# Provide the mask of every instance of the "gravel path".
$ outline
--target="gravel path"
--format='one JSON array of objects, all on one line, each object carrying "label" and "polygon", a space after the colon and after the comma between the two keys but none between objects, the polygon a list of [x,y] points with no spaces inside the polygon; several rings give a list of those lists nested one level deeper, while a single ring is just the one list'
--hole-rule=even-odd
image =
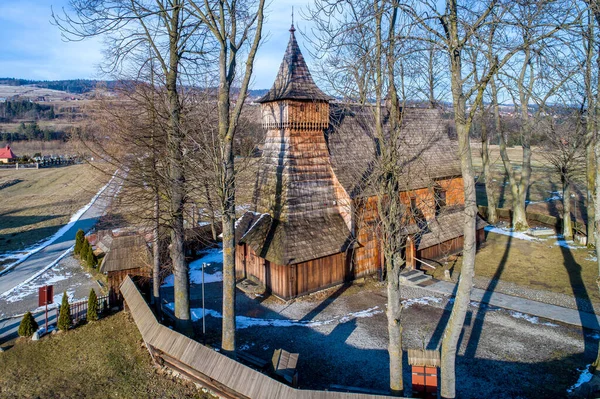
[{"label": "gravel path", "polygon": [[514,283],[497,280],[492,284],[492,280],[484,277],[474,277],[474,287],[486,290],[493,285],[493,291],[505,294],[533,300],[536,301],[559,306],[582,311],[592,313],[596,313],[600,314],[600,303],[594,303],[589,300],[574,297],[573,295],[569,295],[547,291],[542,291],[521,286]]}]

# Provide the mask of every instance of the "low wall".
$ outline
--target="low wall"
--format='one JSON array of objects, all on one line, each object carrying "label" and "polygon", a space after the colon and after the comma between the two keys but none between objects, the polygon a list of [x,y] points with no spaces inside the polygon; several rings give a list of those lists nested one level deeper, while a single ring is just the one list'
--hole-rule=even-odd
[{"label": "low wall", "polygon": [[299,390],[290,387],[242,364],[158,323],[154,315],[129,275],[120,287],[126,306],[138,328],[149,351],[155,361],[182,374],[224,398],[240,398],[273,399],[277,398],[304,399],[368,399],[387,398],[387,396],[324,391]]}]

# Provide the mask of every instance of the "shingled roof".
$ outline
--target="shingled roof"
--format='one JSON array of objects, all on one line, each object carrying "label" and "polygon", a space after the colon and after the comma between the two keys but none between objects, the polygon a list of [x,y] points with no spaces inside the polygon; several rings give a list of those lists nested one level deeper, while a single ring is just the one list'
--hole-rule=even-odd
[{"label": "shingled roof", "polygon": [[[423,249],[462,236],[464,232],[464,216],[463,207],[457,207],[450,212],[440,215],[433,219],[427,221],[427,225],[420,234],[417,234],[416,247],[417,250]],[[476,218],[476,230],[480,230],[489,224],[477,215]]]},{"label": "shingled roof", "polygon": [[[401,137],[398,144],[399,163],[405,178],[400,182],[402,191],[428,187],[437,179],[461,175],[457,143],[450,140],[448,135],[447,122],[443,119],[440,109],[407,108],[402,108]],[[369,188],[369,180],[375,167],[379,143],[375,131],[375,111],[372,105],[339,104],[331,103],[330,107],[331,111],[331,125],[326,134],[332,165],[337,178],[351,198],[374,195],[373,190]],[[388,113],[386,107],[382,111],[384,118],[384,131],[389,129],[387,118]]]},{"label": "shingled roof", "polygon": [[328,101],[332,98],[320,90],[313,80],[297,42],[294,34],[295,30],[293,24],[290,30],[290,39],[281,65],[273,86],[265,96],[257,101],[261,103],[287,99],[321,101]]},{"label": "shingled roof", "polygon": [[144,238],[139,235],[134,235],[130,236],[126,236],[114,237],[109,251],[103,261],[100,270],[103,273],[151,267],[152,263],[152,256]]}]

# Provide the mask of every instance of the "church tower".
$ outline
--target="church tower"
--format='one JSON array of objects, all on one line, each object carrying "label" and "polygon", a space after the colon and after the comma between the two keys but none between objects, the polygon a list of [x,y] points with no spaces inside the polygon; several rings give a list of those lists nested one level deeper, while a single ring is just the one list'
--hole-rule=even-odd
[{"label": "church tower", "polygon": [[294,34],[295,30],[292,24],[288,46],[273,86],[265,96],[260,99],[264,127],[267,131],[254,194],[254,211],[264,217],[249,227],[242,240],[252,248],[258,256],[278,265],[291,265],[344,252],[353,241],[348,227],[341,214],[336,195],[335,178],[325,137],[325,131],[329,126],[330,111],[329,106],[330,97],[318,88],[311,76]]}]

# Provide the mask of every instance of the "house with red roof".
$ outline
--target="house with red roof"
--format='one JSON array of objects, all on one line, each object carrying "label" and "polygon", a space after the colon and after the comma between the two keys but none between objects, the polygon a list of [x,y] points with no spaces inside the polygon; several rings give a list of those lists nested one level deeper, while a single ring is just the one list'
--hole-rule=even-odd
[{"label": "house with red roof", "polygon": [[4,148],[0,148],[0,163],[5,163],[14,162],[17,158],[17,157],[13,152],[9,145],[8,145]]}]

